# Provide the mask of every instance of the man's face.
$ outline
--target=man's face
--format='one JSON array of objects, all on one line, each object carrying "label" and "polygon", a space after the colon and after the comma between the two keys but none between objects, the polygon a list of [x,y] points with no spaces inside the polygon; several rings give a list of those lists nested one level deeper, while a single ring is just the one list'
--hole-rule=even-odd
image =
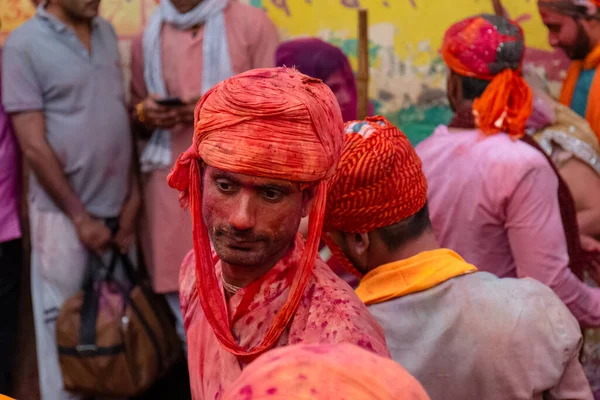
[{"label": "man's face", "polygon": [[60,6],[62,7],[66,14],[75,19],[82,20],[87,20],[91,19],[95,17],[99,14],[99,10],[100,0],[59,0]]},{"label": "man's face", "polygon": [[355,100],[356,95],[348,84],[344,75],[340,72],[335,72],[330,75],[324,83],[330,88],[335,95],[345,120],[347,115],[353,115],[356,111],[356,104]]},{"label": "man's face", "polygon": [[312,203],[312,193],[310,189],[300,191],[298,184],[283,180],[263,178],[228,172],[207,165],[203,175],[203,199],[202,203],[203,217],[215,250],[222,261],[234,266],[259,267],[269,264],[274,265],[284,254],[296,236],[301,218],[307,215]]},{"label": "man's face", "polygon": [[587,55],[590,49],[590,39],[580,20],[542,7],[540,13],[543,22],[549,30],[549,44],[555,48],[562,49],[571,60],[583,60]]}]

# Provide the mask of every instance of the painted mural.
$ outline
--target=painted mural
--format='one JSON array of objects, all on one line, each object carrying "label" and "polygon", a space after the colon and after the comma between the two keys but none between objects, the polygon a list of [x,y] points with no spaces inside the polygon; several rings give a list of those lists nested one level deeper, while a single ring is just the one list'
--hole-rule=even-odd
[{"label": "painted mural", "polygon": [[[305,36],[317,36],[338,46],[348,55],[355,68],[357,64],[357,8],[369,9],[370,63],[371,82],[369,94],[377,112],[385,115],[402,128],[415,143],[430,134],[437,124],[448,122],[450,115],[444,93],[446,69],[438,53],[444,31],[455,21],[473,14],[492,11],[492,0],[457,0],[450,2],[442,0],[240,0],[264,9],[279,28],[282,40]],[[547,32],[540,20],[534,0],[504,0],[503,3],[511,17],[520,21],[525,31],[528,46],[527,63],[544,77],[556,88],[564,70],[566,60],[552,50],[547,43]],[[140,32],[159,0],[102,0],[101,14],[113,23],[121,39],[120,45],[123,56],[123,68],[128,76],[129,52],[131,39]],[[29,0],[0,0],[0,39],[33,14],[34,10]]]}]

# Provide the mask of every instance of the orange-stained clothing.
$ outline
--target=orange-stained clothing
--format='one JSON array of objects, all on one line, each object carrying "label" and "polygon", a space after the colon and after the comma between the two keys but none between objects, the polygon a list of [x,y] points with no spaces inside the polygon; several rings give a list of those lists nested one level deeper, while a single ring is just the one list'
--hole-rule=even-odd
[{"label": "orange-stained clothing", "polygon": [[[304,294],[292,319],[278,340],[275,347],[301,343],[332,343],[348,342],[372,351],[383,356],[390,357],[382,329],[348,285],[335,275],[321,260],[317,259]],[[188,346],[188,363],[193,399],[220,399],[225,391],[239,376],[245,366],[221,346],[205,316],[199,301],[196,284],[194,252],[190,252],[183,262],[180,279],[180,295]],[[284,258],[279,262],[264,276],[262,284],[244,314],[231,325],[231,331],[239,346],[250,349],[260,344],[267,330],[273,323],[275,316],[286,301],[289,291],[288,274],[299,264],[304,247],[302,239],[297,238],[295,243]],[[246,289],[242,289],[227,302],[228,314],[230,319],[235,315]],[[221,280],[220,263],[216,265],[218,279]]]},{"label": "orange-stained clothing", "polygon": [[600,75],[596,72],[600,64],[600,46],[596,46],[583,61],[574,61],[568,70],[562,89],[560,97],[560,102],[568,107],[572,107],[572,102],[576,89],[578,81],[583,71],[597,69],[590,87],[585,89],[590,91],[587,98],[587,105],[585,109],[585,117],[597,137],[600,138]]},{"label": "orange-stained clothing", "polygon": [[224,400],[255,400],[268,398],[276,400],[303,400],[307,399],[320,400],[430,400],[422,386],[398,364],[351,344],[345,343],[333,345],[325,344],[295,345],[273,350],[262,356],[250,365],[225,395]]},{"label": "orange-stained clothing", "polygon": [[[142,245],[145,261],[150,269],[154,288],[159,293],[178,291],[179,266],[192,245],[192,227],[189,213],[181,209],[178,200],[178,193],[167,186],[166,181],[170,169],[156,170],[144,177],[144,213],[142,233]],[[236,74],[252,69],[274,66],[274,55],[279,42],[276,29],[263,10],[243,4],[237,1],[231,1],[224,13],[232,70]],[[204,28],[200,28],[197,33],[179,30],[169,24],[164,24],[161,33],[161,50],[164,81],[169,97],[178,97],[185,101],[196,101],[201,95],[203,61],[202,55]],[[148,96],[144,78],[144,70],[142,48],[142,35],[132,43],[131,72],[131,104],[135,105]],[[191,145],[194,130],[192,122],[188,125],[179,125],[171,130],[171,146],[173,162]]]}]

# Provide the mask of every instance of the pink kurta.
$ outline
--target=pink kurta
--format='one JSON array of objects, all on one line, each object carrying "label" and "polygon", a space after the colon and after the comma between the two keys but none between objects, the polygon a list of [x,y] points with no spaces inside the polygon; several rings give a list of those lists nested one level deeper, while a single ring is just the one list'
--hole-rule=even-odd
[{"label": "pink kurta", "polygon": [[[192,228],[189,214],[181,209],[178,200],[178,193],[165,183],[170,168],[153,172],[144,178],[144,218],[142,232],[142,242],[145,260],[153,278],[154,289],[160,293],[174,292],[178,290],[178,278],[181,262],[191,247]],[[265,13],[260,9],[232,1],[224,11],[226,24],[229,50],[233,72],[237,74],[251,69],[274,66],[274,54],[279,42],[276,29]],[[203,26],[195,35],[191,32],[179,30],[165,23],[161,32],[161,47],[163,75],[169,97],[178,97],[187,102],[196,100],[201,96],[203,63],[202,54],[204,31]],[[132,72],[131,89],[131,101],[133,105],[142,101],[148,94],[144,80],[142,45],[142,35],[132,43],[131,68]],[[172,161],[175,162],[180,154],[192,144],[193,124],[176,126],[172,131]]]},{"label": "pink kurta", "polygon": [[[383,331],[348,285],[339,278],[319,258],[296,313],[277,343],[276,347],[300,343],[332,343],[349,342],[389,358]],[[193,399],[220,399],[224,392],[241,373],[244,366],[235,357],[220,345],[202,310],[196,289],[195,260],[192,250],[183,262],[180,280],[180,296],[188,346],[188,362]],[[233,335],[244,348],[251,349],[259,344],[286,300],[289,292],[285,271],[299,263],[304,247],[302,239],[297,238],[295,245],[288,251],[287,255],[266,274],[261,288],[248,308],[248,312],[234,324],[231,329]],[[243,288],[228,301],[229,317],[234,316],[244,294]],[[217,264],[217,278],[221,280],[220,264]]]},{"label": "pink kurta", "polygon": [[418,145],[416,149],[423,162],[423,169],[429,185],[428,196],[430,214],[434,231],[441,245],[457,252],[468,262],[501,277],[532,277],[552,288],[584,327],[600,327],[600,290],[588,286],[577,278],[568,268],[568,255],[557,195],[558,181],[546,158],[537,150],[521,141],[513,141],[504,133],[485,138],[476,130],[450,131],[442,125],[426,140]]}]

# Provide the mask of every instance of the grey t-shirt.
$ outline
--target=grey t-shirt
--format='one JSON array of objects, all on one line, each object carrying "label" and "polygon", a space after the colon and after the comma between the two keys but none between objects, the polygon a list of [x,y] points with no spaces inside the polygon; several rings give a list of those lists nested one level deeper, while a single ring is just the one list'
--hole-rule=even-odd
[{"label": "grey t-shirt", "polygon": [[[117,217],[129,189],[128,181],[131,158],[132,143],[116,34],[110,23],[97,16],[92,23],[91,54],[83,45],[72,30],[40,6],[35,16],[12,32],[5,44],[2,71],[3,76],[2,100],[7,113],[26,111],[43,110],[46,124],[46,138],[63,167],[64,172],[72,187],[91,214],[100,217]],[[46,211],[60,211],[31,173],[30,188],[30,198],[36,208]]]}]

